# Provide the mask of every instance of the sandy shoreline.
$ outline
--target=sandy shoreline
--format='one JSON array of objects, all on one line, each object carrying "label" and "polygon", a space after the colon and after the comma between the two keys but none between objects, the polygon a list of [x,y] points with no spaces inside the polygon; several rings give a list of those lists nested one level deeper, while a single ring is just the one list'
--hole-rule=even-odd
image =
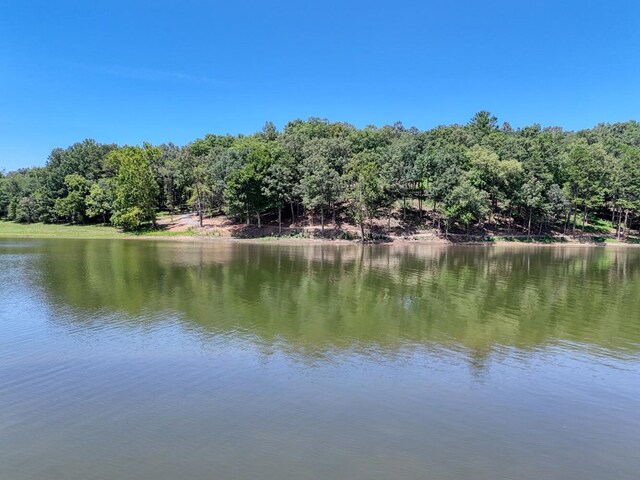
[{"label": "sandy shoreline", "polygon": [[574,240],[551,242],[525,241],[476,241],[456,242],[443,239],[408,239],[396,238],[389,241],[363,243],[356,240],[306,238],[278,237],[270,236],[251,238],[217,237],[211,237],[203,235],[174,235],[168,236],[156,235],[154,236],[123,236],[122,239],[141,241],[155,240],[162,241],[171,241],[187,243],[229,243],[267,245],[300,246],[308,245],[375,246],[409,246],[468,247],[512,247],[516,248],[539,247],[562,248],[566,247],[575,248],[640,248],[640,244],[619,242],[582,242]]},{"label": "sandy shoreline", "polygon": [[456,235],[448,239],[431,232],[418,232],[407,235],[392,235],[376,241],[361,243],[353,232],[341,230],[342,235],[347,234],[350,238],[341,238],[334,232],[334,238],[322,237],[319,228],[303,230],[301,235],[288,235],[286,229],[283,235],[278,235],[277,228],[266,226],[262,229],[234,230],[238,225],[202,229],[191,225],[177,224],[160,225],[166,230],[161,230],[132,234],[124,233],[110,226],[85,225],[35,224],[17,224],[12,222],[0,221],[0,238],[15,239],[96,239],[109,240],[113,239],[143,241],[155,240],[165,242],[169,241],[185,243],[225,243],[287,245],[330,245],[445,246],[532,247],[613,248],[640,248],[640,244],[634,236],[631,242],[617,241],[610,235],[593,235],[545,237],[535,237],[528,239],[524,236],[503,236],[499,235],[473,236],[469,239],[463,235]]}]

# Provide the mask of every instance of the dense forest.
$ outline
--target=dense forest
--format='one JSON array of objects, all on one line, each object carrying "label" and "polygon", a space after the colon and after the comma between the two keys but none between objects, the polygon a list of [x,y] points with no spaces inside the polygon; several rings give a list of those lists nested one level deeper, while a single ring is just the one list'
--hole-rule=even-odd
[{"label": "dense forest", "polygon": [[385,234],[393,226],[408,230],[420,226],[437,229],[446,236],[455,231],[464,233],[498,231],[530,236],[551,233],[573,234],[594,222],[605,221],[621,238],[640,220],[640,124],[634,121],[601,125],[576,132],[536,125],[515,129],[485,111],[477,113],[466,125],[441,126],[424,132],[398,123],[380,128],[369,126],[360,130],[349,124],[314,118],[289,122],[280,133],[270,121],[256,135],[207,135],[182,147],[171,144],[120,147],[88,140],[52,151],[45,166],[0,173],[0,217],[19,222],[109,223],[129,231],[155,224],[157,212],[194,211],[201,217],[223,214],[260,228],[266,220],[277,226],[318,222],[323,232],[327,223],[354,222],[363,238]]}]

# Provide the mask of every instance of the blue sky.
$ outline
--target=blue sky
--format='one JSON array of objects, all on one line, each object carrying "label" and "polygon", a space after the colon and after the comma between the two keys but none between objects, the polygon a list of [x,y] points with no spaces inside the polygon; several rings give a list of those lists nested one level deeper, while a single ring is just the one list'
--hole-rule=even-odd
[{"label": "blue sky", "polygon": [[313,116],[350,122],[360,127],[370,124],[381,125],[398,121],[423,129],[446,123],[465,123],[477,110],[486,109],[517,127],[537,122],[576,130],[599,123],[640,119],[640,2],[636,0],[473,1],[433,0],[393,2],[335,0],[313,1],[119,1],[57,1],[1,0],[0,5],[0,170],[44,164],[50,149],[87,138],[122,144],[174,142],[181,145],[207,133],[253,133],[269,119],[281,128],[288,120]]}]

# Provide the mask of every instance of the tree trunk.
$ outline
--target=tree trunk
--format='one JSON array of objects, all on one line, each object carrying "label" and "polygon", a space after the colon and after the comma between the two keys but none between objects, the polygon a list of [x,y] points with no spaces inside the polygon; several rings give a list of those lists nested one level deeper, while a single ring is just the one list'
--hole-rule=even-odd
[{"label": "tree trunk", "polygon": [[245,203],[246,211],[246,226],[249,226],[250,224],[250,214],[249,209],[248,202]]},{"label": "tree trunk", "polygon": [[295,219],[294,206],[292,201],[290,204],[292,220],[292,223],[295,223]]},{"label": "tree trunk", "polygon": [[577,218],[577,208],[575,204],[573,207],[573,223],[572,234],[575,235]]},{"label": "tree trunk", "polygon": [[281,212],[282,214],[282,209],[279,205],[278,210],[278,233],[281,234],[282,230],[282,219]]},{"label": "tree trunk", "polygon": [[584,209],[583,226],[583,230],[584,230],[586,225],[587,225],[588,216],[588,212],[587,203],[585,200],[584,205]]},{"label": "tree trunk", "polygon": [[257,216],[257,223],[258,228],[261,228],[261,219],[260,212],[256,212]]},{"label": "tree trunk", "polygon": [[626,239],[627,233],[627,228],[628,214],[629,212],[627,208],[625,211],[625,216],[623,225],[624,235]]},{"label": "tree trunk", "polygon": [[532,208],[529,208],[528,222],[527,233],[527,238],[530,238],[531,228],[532,210]]},{"label": "tree trunk", "polygon": [[491,205],[490,209],[489,218],[489,225],[493,225],[494,221],[494,205],[495,203],[492,195],[490,198]]},{"label": "tree trunk", "polygon": [[361,242],[364,243],[365,241],[364,221],[361,217],[359,221],[359,222],[361,233]]},{"label": "tree trunk", "polygon": [[544,223],[546,220],[546,215],[545,215],[539,225],[539,229],[538,236],[541,236],[542,231],[544,224]]},{"label": "tree trunk", "polygon": [[321,230],[324,235],[324,208],[321,208]]},{"label": "tree trunk", "polygon": [[197,181],[195,185],[196,191],[196,201],[197,211],[199,218],[199,224],[202,229],[203,225],[203,221],[202,202],[199,184]]},{"label": "tree trunk", "polygon": [[616,232],[616,237],[618,241],[620,239],[621,231],[621,221],[622,209],[620,208],[621,209],[616,208],[614,211],[614,219],[612,219],[612,224],[615,220],[615,214],[618,213],[618,218]]},{"label": "tree trunk", "polygon": [[406,197],[403,196],[403,222],[406,221]]}]

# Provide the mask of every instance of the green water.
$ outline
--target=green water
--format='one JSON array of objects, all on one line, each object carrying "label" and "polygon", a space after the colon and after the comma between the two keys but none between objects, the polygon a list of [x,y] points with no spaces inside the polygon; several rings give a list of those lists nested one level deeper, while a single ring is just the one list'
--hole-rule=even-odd
[{"label": "green water", "polygon": [[0,479],[373,479],[637,479],[640,474],[640,249],[552,248],[335,246],[107,240],[0,240]]}]

